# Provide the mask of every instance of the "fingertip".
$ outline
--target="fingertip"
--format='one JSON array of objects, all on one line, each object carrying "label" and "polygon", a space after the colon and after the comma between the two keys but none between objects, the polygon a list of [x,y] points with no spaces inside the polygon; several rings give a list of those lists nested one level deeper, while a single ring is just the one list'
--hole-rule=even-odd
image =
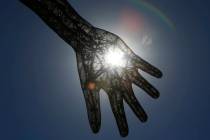
[{"label": "fingertip", "polygon": [[155,95],[154,93],[154,96],[151,97],[154,99],[158,99],[160,97],[160,93],[158,91]]},{"label": "fingertip", "polygon": [[148,116],[146,116],[142,118],[139,120],[143,123],[146,123],[148,120]]},{"label": "fingertip", "polygon": [[148,119],[148,118],[147,114],[143,111],[144,112],[140,112],[137,114],[136,115],[138,118],[142,123],[146,123]]},{"label": "fingertip", "polygon": [[126,137],[128,136],[129,132],[129,130],[125,130],[127,131],[121,131],[120,133],[121,137],[125,138]]},{"label": "fingertip", "polygon": [[163,77],[163,73],[160,71],[158,71],[156,77],[158,78],[162,78]]},{"label": "fingertip", "polygon": [[94,134],[97,134],[100,130],[100,126],[94,125],[93,126],[92,124],[91,129]]}]

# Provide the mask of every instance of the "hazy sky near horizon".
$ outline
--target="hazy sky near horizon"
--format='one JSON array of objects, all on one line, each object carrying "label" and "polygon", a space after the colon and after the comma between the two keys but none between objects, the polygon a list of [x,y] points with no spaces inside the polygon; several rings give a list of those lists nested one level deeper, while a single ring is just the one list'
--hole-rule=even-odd
[{"label": "hazy sky near horizon", "polygon": [[[210,104],[210,73],[209,75],[210,67],[210,17],[209,13],[210,5],[210,0],[204,0],[200,1],[194,0],[189,1],[177,0],[147,0],[148,3],[161,10],[164,15],[169,18],[165,19],[157,12],[148,7],[142,6],[141,2],[129,0],[105,0],[101,1],[95,0],[68,0],[78,12],[83,17],[95,26],[102,28],[117,34],[140,56],[154,65],[161,69],[164,75],[162,79],[156,79],[143,73],[146,78],[160,91],[161,95],[158,100],[152,99],[139,88],[134,87],[136,95],[149,116],[149,122],[142,124],[135,116],[126,104],[126,113],[130,131],[129,135],[124,139],[131,140],[161,140],[166,139],[175,140],[179,139],[184,140],[188,139],[193,140],[206,140],[210,139],[210,112],[209,108]],[[110,139],[117,140],[122,139],[119,134],[106,94],[102,92],[101,96],[102,120],[101,131],[96,135],[92,133],[89,127],[84,100],[80,86],[76,63],[76,58],[72,48],[61,39],[37,16],[30,10],[18,1],[14,0],[12,1],[2,1],[0,5],[0,15],[1,19],[0,26],[0,35],[1,81],[0,102],[1,106],[0,119],[0,139],[5,140],[68,140],[75,139],[82,140],[86,139],[97,140],[105,140]],[[175,28],[171,27],[165,20],[169,20],[174,24]]]}]

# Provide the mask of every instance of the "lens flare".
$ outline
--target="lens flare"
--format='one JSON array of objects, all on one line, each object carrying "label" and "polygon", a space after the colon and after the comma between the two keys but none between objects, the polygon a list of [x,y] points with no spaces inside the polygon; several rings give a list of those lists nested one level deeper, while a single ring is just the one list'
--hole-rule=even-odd
[{"label": "lens flare", "polygon": [[148,12],[157,17],[166,25],[171,29],[174,30],[176,29],[176,27],[174,23],[165,12],[164,12],[159,8],[151,3],[145,0],[129,0],[132,2],[142,11],[143,9],[146,12]]},{"label": "lens flare", "polygon": [[121,23],[123,27],[121,28],[123,28],[130,32],[138,32],[142,29],[143,25],[144,24],[142,18],[143,20],[143,16],[139,13],[141,12],[139,12],[134,9],[130,8],[125,8],[127,9],[123,9],[121,16]]}]

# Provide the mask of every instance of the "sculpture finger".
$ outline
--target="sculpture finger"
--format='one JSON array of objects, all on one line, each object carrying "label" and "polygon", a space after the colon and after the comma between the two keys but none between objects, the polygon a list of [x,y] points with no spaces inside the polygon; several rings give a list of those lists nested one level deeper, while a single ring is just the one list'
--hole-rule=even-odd
[{"label": "sculpture finger", "polygon": [[91,128],[94,133],[95,133],[99,132],[101,124],[101,120],[100,103],[99,90],[93,90],[85,89],[83,90],[86,103],[88,117]]},{"label": "sculpture finger", "polygon": [[162,76],[162,72],[157,68],[153,66],[149,63],[144,60],[138,56],[135,56],[134,63],[135,66],[140,69],[144,71],[157,78],[161,78]]},{"label": "sculpture finger", "polygon": [[144,91],[148,93],[148,95],[152,96],[151,97],[156,99],[157,98],[160,96],[159,91],[154,87],[145,79],[137,72],[136,72],[134,77],[132,79],[133,83],[144,90]]},{"label": "sculpture finger", "polygon": [[127,104],[128,104],[135,114],[139,119],[140,121],[145,122],[146,122],[148,118],[146,113],[140,104],[135,96],[133,91],[132,86],[131,84],[127,84],[126,82],[125,88],[126,86],[126,91],[124,92],[124,96],[123,96]]},{"label": "sculpture finger", "polygon": [[108,92],[109,100],[111,105],[112,111],[115,117],[119,130],[121,136],[124,137],[128,135],[128,126],[124,110],[123,103],[123,99],[121,93],[118,92],[120,91],[110,91],[112,92]]}]

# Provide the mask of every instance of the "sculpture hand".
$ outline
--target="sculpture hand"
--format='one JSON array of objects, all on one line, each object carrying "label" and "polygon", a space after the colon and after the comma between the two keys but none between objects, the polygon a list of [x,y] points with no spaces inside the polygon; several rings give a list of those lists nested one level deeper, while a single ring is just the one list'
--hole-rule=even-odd
[{"label": "sculpture hand", "polygon": [[111,107],[115,117],[121,136],[126,136],[128,133],[128,127],[124,110],[123,103],[123,99],[128,104],[139,119],[143,122],[147,121],[147,116],[145,112],[137,100],[133,92],[132,87],[132,82],[144,90],[153,98],[159,98],[159,92],[138,73],[138,68],[158,78],[162,77],[162,73],[158,69],[146,62],[135,54],[119,37],[113,34],[103,30],[95,28],[94,31],[94,35],[93,39],[95,43],[89,43],[93,45],[84,47],[77,54],[77,59],[78,67],[81,83],[85,98],[86,102],[89,121],[93,131],[95,133],[99,131],[101,120],[100,108],[99,97],[99,92],[102,88],[108,95],[110,101]]}]

